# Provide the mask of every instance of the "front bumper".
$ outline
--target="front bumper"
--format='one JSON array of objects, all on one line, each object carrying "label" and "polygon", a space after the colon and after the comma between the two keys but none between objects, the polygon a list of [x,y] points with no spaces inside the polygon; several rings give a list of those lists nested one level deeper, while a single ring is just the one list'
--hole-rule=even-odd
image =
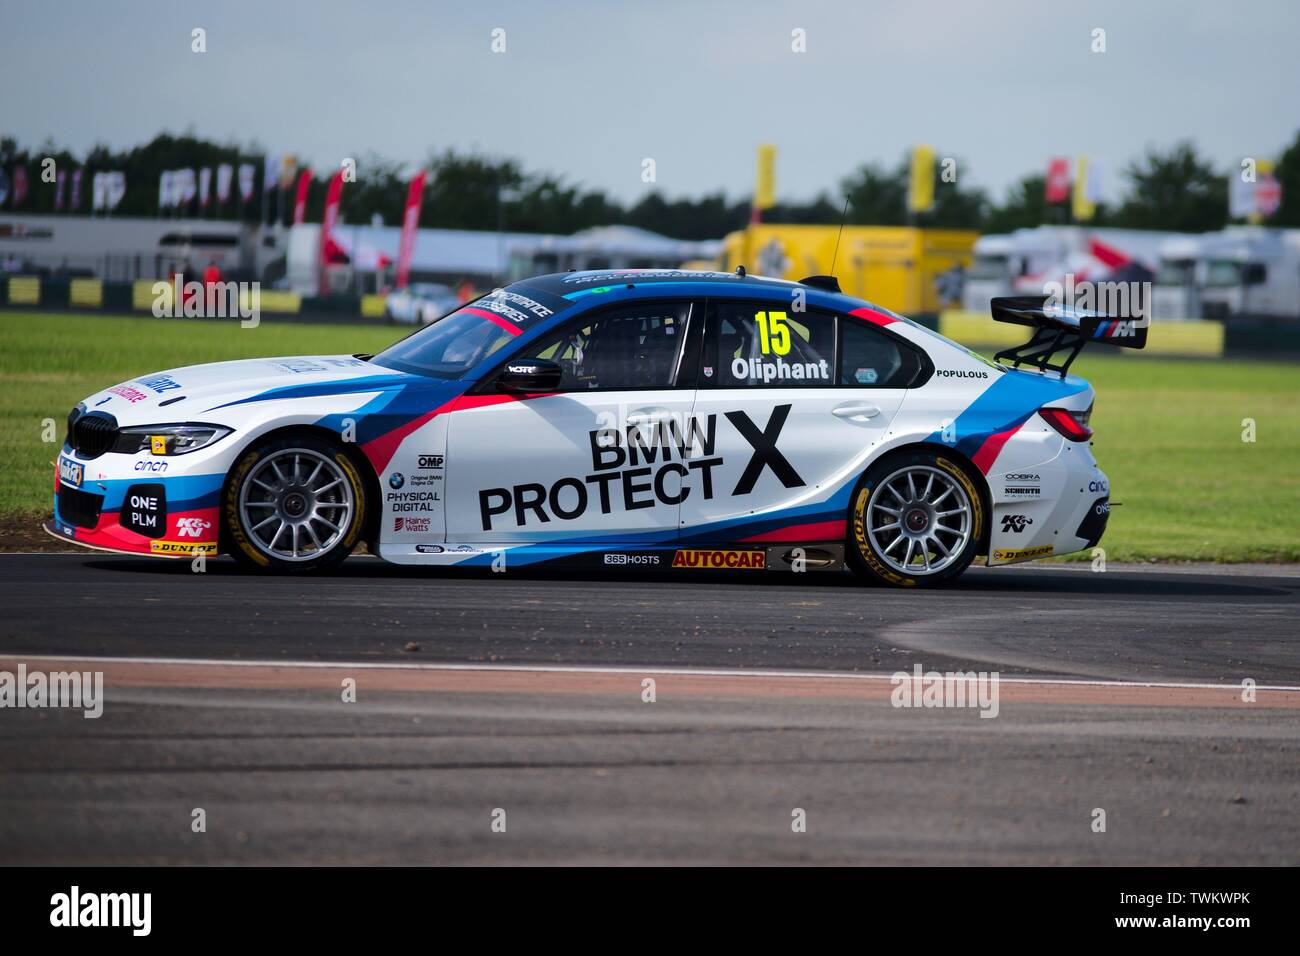
[{"label": "front bumper", "polygon": [[66,446],[55,463],[53,516],[43,527],[56,538],[100,550],[160,557],[190,557],[196,554],[215,555],[218,551],[219,500],[224,474],[167,474],[152,470],[158,465],[146,456],[105,455],[88,461],[77,459]]}]

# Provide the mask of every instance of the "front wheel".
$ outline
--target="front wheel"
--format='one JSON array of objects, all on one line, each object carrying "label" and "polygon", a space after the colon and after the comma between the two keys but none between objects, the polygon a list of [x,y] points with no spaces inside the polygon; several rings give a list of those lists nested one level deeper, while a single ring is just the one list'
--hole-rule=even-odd
[{"label": "front wheel", "polygon": [[312,435],[290,435],[266,441],[246,451],[238,460],[227,481],[223,505],[223,518],[233,556],[243,564],[279,571],[300,572],[332,567],[345,559],[356,545],[364,525],[366,500],[364,485],[355,466],[345,451]]},{"label": "front wheel", "polygon": [[900,587],[930,586],[953,580],[972,563],[984,534],[984,499],[961,464],[942,454],[922,451],[887,456],[869,470],[856,490],[851,504],[849,553],[854,569],[864,577]]}]

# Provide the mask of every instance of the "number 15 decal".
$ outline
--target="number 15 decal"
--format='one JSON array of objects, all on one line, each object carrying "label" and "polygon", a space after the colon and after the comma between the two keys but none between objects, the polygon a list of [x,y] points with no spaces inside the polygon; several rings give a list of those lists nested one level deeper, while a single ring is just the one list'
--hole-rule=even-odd
[{"label": "number 15 decal", "polygon": [[755,314],[759,328],[761,351],[765,354],[786,355],[790,352],[791,342],[786,312],[776,311],[771,312],[761,311]]}]

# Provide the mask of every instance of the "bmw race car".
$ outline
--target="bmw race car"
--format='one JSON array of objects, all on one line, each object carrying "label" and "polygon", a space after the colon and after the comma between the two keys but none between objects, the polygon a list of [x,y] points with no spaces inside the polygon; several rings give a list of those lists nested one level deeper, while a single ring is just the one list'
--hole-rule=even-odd
[{"label": "bmw race car", "polygon": [[1038,297],[993,300],[994,318],[1034,329],[1028,342],[989,361],[917,323],[841,293],[830,276],[790,282],[745,275],[678,271],[583,272],[535,277],[489,293],[379,353],[231,361],[152,373],[93,394],[72,411],[55,475],[52,535],[83,545],[132,554],[176,556],[227,554],[256,569],[304,571],[336,566],[362,541],[378,556],[399,564],[513,568],[556,562],[689,573],[701,569],[850,569],[893,586],[929,585],[953,579],[978,557],[995,566],[1090,548],[1102,537],[1109,513],[1109,486],[1090,449],[1093,388],[1067,369],[1086,342],[1143,347],[1146,323],[1070,311]]}]

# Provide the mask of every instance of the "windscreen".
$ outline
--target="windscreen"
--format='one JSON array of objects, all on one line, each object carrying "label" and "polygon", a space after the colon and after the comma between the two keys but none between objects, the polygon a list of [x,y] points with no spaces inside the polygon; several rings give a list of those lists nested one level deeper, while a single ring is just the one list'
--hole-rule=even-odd
[{"label": "windscreen", "polygon": [[373,363],[400,371],[443,379],[458,379],[524,332],[549,318],[570,304],[564,299],[528,287],[511,286],[488,294],[398,342],[372,358]]}]

